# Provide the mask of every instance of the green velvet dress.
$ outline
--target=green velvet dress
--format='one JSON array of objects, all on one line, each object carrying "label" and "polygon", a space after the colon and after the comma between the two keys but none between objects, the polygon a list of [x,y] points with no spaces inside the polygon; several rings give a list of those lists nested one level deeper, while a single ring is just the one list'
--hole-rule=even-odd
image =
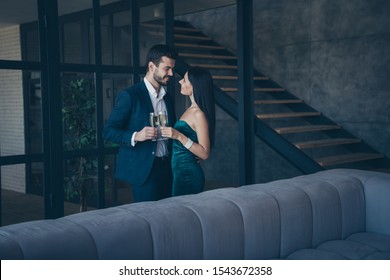
[{"label": "green velvet dress", "polygon": [[[173,185],[173,196],[192,194],[198,193],[203,191],[205,182],[205,179],[203,171],[194,154],[183,146],[179,140],[173,140],[172,157]],[[174,128],[189,138],[196,143],[198,143],[197,133],[183,120],[178,120],[175,125]]]}]

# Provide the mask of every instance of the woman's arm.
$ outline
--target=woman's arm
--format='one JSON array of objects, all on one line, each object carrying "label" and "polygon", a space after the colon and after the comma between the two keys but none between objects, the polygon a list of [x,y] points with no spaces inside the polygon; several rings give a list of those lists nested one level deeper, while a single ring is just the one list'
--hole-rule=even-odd
[{"label": "woman's arm", "polygon": [[[203,160],[208,159],[210,152],[210,142],[208,130],[208,124],[205,116],[203,112],[199,110],[193,114],[193,122],[191,122],[197,134],[198,140],[199,143],[193,143],[189,149],[193,154]],[[180,132],[175,129],[171,127],[161,127],[161,132],[163,137],[167,137],[170,138],[175,139],[181,142],[184,147],[190,139]]]}]

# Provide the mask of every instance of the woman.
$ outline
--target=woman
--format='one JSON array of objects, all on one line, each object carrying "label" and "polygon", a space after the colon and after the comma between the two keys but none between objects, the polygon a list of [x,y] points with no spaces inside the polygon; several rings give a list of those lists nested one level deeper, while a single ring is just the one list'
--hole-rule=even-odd
[{"label": "woman", "polygon": [[161,127],[162,136],[174,139],[173,143],[172,154],[173,188],[172,192],[173,196],[198,193],[203,191],[205,182],[204,173],[198,161],[199,159],[204,160],[209,157],[211,147],[214,141],[215,121],[215,111],[213,85],[212,77],[208,71],[198,67],[194,67],[189,70],[179,82],[181,86],[181,94],[189,97],[191,104],[176,123],[173,127]]}]

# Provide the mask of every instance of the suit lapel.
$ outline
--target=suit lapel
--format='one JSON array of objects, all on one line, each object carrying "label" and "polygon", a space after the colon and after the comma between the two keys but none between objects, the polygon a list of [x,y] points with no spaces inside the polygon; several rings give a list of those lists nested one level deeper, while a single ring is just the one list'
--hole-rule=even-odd
[{"label": "suit lapel", "polygon": [[141,93],[140,96],[142,100],[142,104],[146,104],[148,112],[154,112],[153,105],[152,106],[152,101],[150,99],[149,93],[143,80],[142,81],[140,84],[141,89]]}]

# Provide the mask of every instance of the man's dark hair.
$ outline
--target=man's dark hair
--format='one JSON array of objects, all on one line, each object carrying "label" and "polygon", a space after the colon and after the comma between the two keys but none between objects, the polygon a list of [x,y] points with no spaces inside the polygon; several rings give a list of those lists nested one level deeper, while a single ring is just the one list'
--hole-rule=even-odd
[{"label": "man's dark hair", "polygon": [[159,44],[160,45],[155,45],[151,47],[146,56],[146,69],[148,66],[148,62],[152,62],[158,67],[162,57],[165,56],[171,59],[175,59],[177,58],[177,54],[175,50],[167,45]]}]

